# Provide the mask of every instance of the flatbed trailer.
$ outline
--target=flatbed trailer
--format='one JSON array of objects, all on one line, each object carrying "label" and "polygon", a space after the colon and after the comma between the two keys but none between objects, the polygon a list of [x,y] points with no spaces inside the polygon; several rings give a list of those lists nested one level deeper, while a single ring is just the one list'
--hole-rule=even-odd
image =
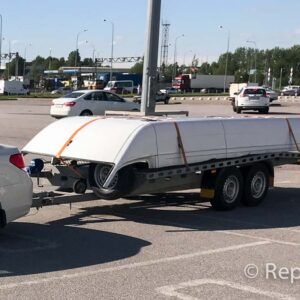
[{"label": "flatbed trailer", "polygon": [[[201,189],[201,196],[209,199],[214,209],[222,210],[233,209],[240,201],[246,206],[256,206],[266,197],[269,187],[273,187],[275,166],[287,164],[298,164],[300,160],[300,118],[225,118],[219,117],[197,118],[175,118],[155,116],[144,118],[139,116],[119,117],[100,116],[102,117],[74,117],[54,122],[40,132],[23,148],[23,152],[53,157],[44,169],[42,160],[36,160],[30,169],[32,176],[46,178],[52,186],[56,186],[61,190],[68,190],[83,195],[87,189],[91,189],[98,198],[112,200],[128,196],[160,193],[197,188]],[[33,203],[37,207],[41,201],[39,196]]]},{"label": "flatbed trailer", "polygon": [[[130,177],[130,192],[126,189],[125,193],[118,195],[114,198],[144,194],[153,194],[179,190],[199,188],[201,197],[209,200],[214,208],[218,210],[225,210],[234,208],[241,201],[244,205],[251,206],[255,206],[262,202],[266,196],[269,188],[273,187],[274,179],[274,167],[287,164],[300,164],[300,153],[296,151],[278,152],[244,156],[231,159],[222,159],[158,169],[151,169],[135,168],[131,170]],[[54,159],[46,163],[45,170],[31,173],[31,177],[37,179],[37,185],[41,186],[41,178],[46,179],[53,186],[58,189],[51,191],[42,191],[34,194],[32,206],[38,208],[51,205],[68,204],[79,202],[94,200],[96,198],[86,197],[67,197],[72,193],[83,195],[87,189],[94,190],[89,181],[89,169],[92,162],[84,161],[79,162],[69,161],[62,161]],[[109,194],[105,199],[111,199]]]}]

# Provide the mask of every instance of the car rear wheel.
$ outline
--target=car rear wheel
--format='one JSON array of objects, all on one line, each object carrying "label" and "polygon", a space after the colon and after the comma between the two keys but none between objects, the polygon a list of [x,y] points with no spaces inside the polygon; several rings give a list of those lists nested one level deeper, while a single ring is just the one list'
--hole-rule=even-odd
[{"label": "car rear wheel", "polygon": [[89,110],[85,110],[81,112],[80,116],[91,116],[94,114]]},{"label": "car rear wheel", "polygon": [[132,167],[126,167],[118,171],[118,172],[114,177],[108,188],[104,188],[103,186],[106,180],[110,173],[112,168],[110,165],[100,164],[91,164],[89,170],[89,183],[95,195],[102,199],[112,200],[117,199],[128,194],[131,189],[133,185],[134,179],[134,175]]},{"label": "car rear wheel", "polygon": [[242,112],[242,109],[239,107],[236,107],[236,111],[238,115],[239,114]]},{"label": "car rear wheel", "polygon": [[264,108],[257,110],[260,112],[258,113],[264,114],[268,114],[269,112],[269,108],[267,107],[268,108]]},{"label": "car rear wheel", "polygon": [[0,228],[1,228],[5,227],[6,223],[6,215],[4,210],[2,209],[0,209]]}]

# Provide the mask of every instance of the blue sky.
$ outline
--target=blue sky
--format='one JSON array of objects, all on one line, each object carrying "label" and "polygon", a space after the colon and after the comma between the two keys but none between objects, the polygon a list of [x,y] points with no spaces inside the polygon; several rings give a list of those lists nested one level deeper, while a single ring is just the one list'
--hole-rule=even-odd
[{"label": "blue sky", "polygon": [[[77,33],[84,29],[89,30],[79,36],[79,51],[82,57],[91,57],[94,49],[97,57],[109,57],[111,44],[111,24],[102,20],[107,19],[113,22],[115,26],[115,36],[114,47],[115,56],[143,56],[144,49],[147,9],[148,0],[87,0],[83,1],[59,0],[44,1],[32,0],[0,0],[0,13],[3,18],[3,32],[2,53],[8,53],[8,41],[10,41],[12,51],[18,51],[23,57],[26,48],[27,59],[31,60],[38,55],[45,57],[49,56],[51,47],[52,56],[66,58],[70,51],[75,50]],[[194,54],[199,58],[201,62],[213,60],[226,51],[227,34],[230,29],[230,51],[242,46],[254,46],[245,41],[251,40],[256,42],[257,48],[262,49],[272,48],[276,46],[286,48],[296,44],[300,44],[300,0],[254,0],[250,1],[238,0],[162,0],[161,18],[170,23],[169,54],[169,63],[173,63],[174,44],[175,38],[182,34],[186,35],[177,41],[177,56],[179,62],[189,63]],[[220,24],[227,30],[219,30]]]}]

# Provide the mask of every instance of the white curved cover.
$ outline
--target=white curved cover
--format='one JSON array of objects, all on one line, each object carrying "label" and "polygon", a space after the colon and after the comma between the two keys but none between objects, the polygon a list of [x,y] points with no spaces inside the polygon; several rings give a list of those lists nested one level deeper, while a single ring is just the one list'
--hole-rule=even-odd
[{"label": "white curved cover", "polygon": [[[184,164],[182,153],[178,146],[178,136],[174,122],[178,125],[188,164],[214,159],[237,157],[245,155],[272,152],[291,151],[296,149],[295,143],[289,131],[287,120],[283,118],[185,118],[176,119],[162,118],[151,121],[145,119],[129,118],[80,117],[70,117],[54,122],[39,133],[21,150],[26,153],[33,153],[64,158],[110,163],[116,165],[108,178],[108,182],[121,167],[136,161],[147,161],[151,168],[160,168]],[[300,145],[300,118],[290,118],[289,120],[298,144]]]}]

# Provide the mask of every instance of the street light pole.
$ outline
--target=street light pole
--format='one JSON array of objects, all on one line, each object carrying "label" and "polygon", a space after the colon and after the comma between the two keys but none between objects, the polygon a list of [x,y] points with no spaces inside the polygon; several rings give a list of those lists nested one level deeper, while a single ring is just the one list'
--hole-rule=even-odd
[{"label": "street light pole", "polygon": [[1,68],[1,62],[2,48],[2,16],[0,13],[0,27],[1,25],[0,34],[0,70]]},{"label": "street light pole", "polygon": [[[110,22],[112,27],[111,43],[111,59],[110,74],[110,81],[112,81],[112,76],[113,64],[114,48],[114,23],[111,21],[108,21]],[[107,18],[106,20],[105,18],[104,21],[104,22],[108,22]]]},{"label": "street light pole", "polygon": [[174,47],[174,60],[173,64],[174,62],[173,69],[173,79],[175,79],[176,75],[176,68],[177,52],[177,40],[182,37],[184,37],[184,34],[182,34],[180,35],[175,38]]},{"label": "street light pole", "polygon": [[50,48],[49,51],[49,67],[48,68],[50,72],[52,65],[51,67],[52,58],[51,54],[52,56],[52,48]]},{"label": "street light pole", "polygon": [[[254,73],[255,77],[255,84],[257,80],[256,81],[257,77],[257,58],[256,60],[257,56],[256,58],[257,52],[257,46],[255,41],[248,40],[245,42],[254,44],[255,48],[254,62],[255,74]],[[249,75],[250,77],[250,74]]]},{"label": "street light pole", "polygon": [[160,12],[161,14],[161,0],[148,0],[147,28],[146,38],[145,43],[145,53],[144,57],[143,78],[142,91],[141,108],[141,112],[147,115],[152,115],[155,111],[156,96],[156,92],[157,74],[158,76],[157,68],[159,41]]},{"label": "street light pole", "polygon": [[[228,64],[229,49],[230,41],[230,31],[231,30],[227,29],[227,44],[226,57],[225,68],[225,72],[223,88],[223,91],[225,94],[226,90],[227,80]],[[222,25],[218,27],[221,29],[225,29],[226,30]]]},{"label": "street light pole", "polygon": [[30,43],[26,45],[25,44],[24,54],[24,58],[23,73],[23,81],[24,83],[25,76],[26,62],[26,58],[27,46],[31,46],[33,44]]},{"label": "street light pole", "polygon": [[77,63],[78,51],[78,43],[79,35],[82,33],[86,32],[88,30],[86,29],[83,30],[77,33],[76,40],[76,46],[75,61],[75,67],[77,67]]},{"label": "street light pole", "polygon": [[281,67],[280,72],[280,77],[279,86],[279,90],[281,90],[282,78],[283,67],[282,69]]}]

